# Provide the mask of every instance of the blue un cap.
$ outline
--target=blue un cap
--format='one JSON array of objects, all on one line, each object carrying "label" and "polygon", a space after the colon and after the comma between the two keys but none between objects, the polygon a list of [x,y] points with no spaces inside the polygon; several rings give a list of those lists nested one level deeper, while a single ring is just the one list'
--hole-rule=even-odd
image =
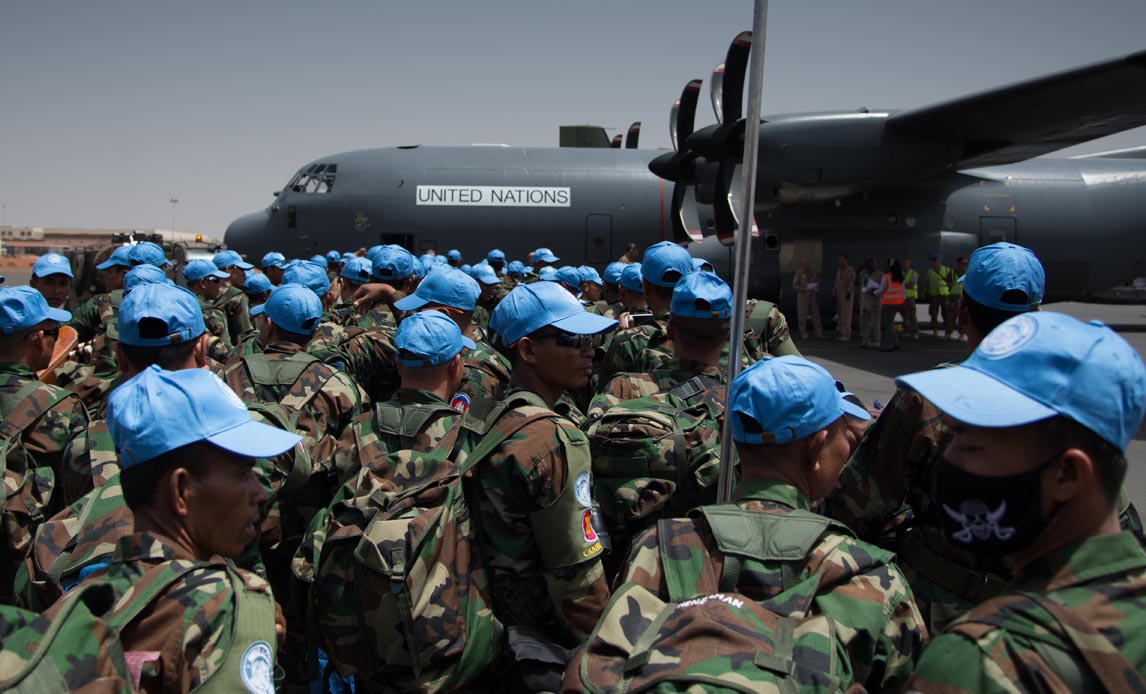
[{"label": "blue un cap", "polygon": [[107,260],[95,266],[97,270],[106,270],[115,266],[128,267],[132,267],[129,257],[130,253],[130,246],[121,245],[115,248]]},{"label": "blue un cap", "polygon": [[311,256],[309,260],[314,263],[321,266],[325,269],[328,268],[328,260],[324,255],[320,254],[316,254]]},{"label": "blue un cap", "polygon": [[244,270],[252,269],[253,265],[244,261],[240,255],[235,251],[231,250],[224,250],[217,253],[213,258],[212,263],[220,270],[224,270],[230,267],[234,266]]},{"label": "blue un cap", "polygon": [[301,284],[311,290],[320,297],[324,297],[329,292],[331,287],[329,278],[324,267],[311,261],[296,261],[284,271],[282,284]]},{"label": "blue un cap", "polygon": [[448,250],[447,256],[446,256],[448,260],[461,260],[462,256],[461,252],[455,249]]},{"label": "blue un cap", "polygon": [[395,302],[394,307],[403,311],[412,311],[430,304],[445,306],[464,311],[473,311],[477,300],[481,293],[481,289],[477,281],[459,269],[447,267],[439,269],[432,273],[416,288],[415,292]]},{"label": "blue un cap", "polygon": [[372,273],[376,278],[385,282],[405,280],[414,274],[414,257],[408,250],[396,245],[385,245],[369,255],[372,265]]},{"label": "blue un cap", "polygon": [[229,278],[229,274],[218,269],[216,265],[204,259],[195,259],[188,262],[182,272],[184,278],[189,282],[193,282],[201,280],[208,277],[215,277],[221,279]]},{"label": "blue un cap", "polygon": [[319,323],[323,312],[322,303],[314,291],[300,284],[284,284],[274,289],[266,302],[249,310],[252,316],[264,314],[278,327],[288,332],[300,335],[313,335]]},{"label": "blue un cap", "polygon": [[157,267],[164,267],[172,264],[166,257],[162,248],[153,242],[140,242],[131,247],[129,254],[129,259],[133,266],[148,264],[154,265]]},{"label": "blue un cap", "polygon": [[632,292],[643,292],[642,277],[642,265],[639,263],[633,263],[626,266],[622,272],[621,278],[619,284]]},{"label": "blue un cap", "polygon": [[864,421],[872,418],[865,409],[845,399],[849,394],[840,391],[834,378],[822,367],[798,356],[790,355],[776,358],[765,358],[741,372],[730,385],[731,418],[733,439],[739,443],[779,445],[802,439],[827,427],[845,414]]},{"label": "blue un cap", "polygon": [[486,285],[492,285],[499,284],[500,280],[492,267],[484,263],[480,263],[471,267],[471,276],[480,283]]},{"label": "blue un cap", "polygon": [[581,282],[580,273],[577,267],[569,266],[561,266],[556,273],[556,281],[560,282],[578,291]]},{"label": "blue un cap", "polygon": [[1041,263],[1030,249],[1012,243],[1000,242],[976,249],[970,257],[965,275],[959,279],[963,286],[964,293],[976,302],[990,308],[1018,313],[1031,310],[1042,302],[1045,285],[1045,274]]},{"label": "blue un cap", "polygon": [[287,451],[302,440],[298,435],[255,421],[242,402],[217,376],[204,369],[165,371],[153,365],[117,388],[108,397],[108,429],[118,454],[121,469],[130,469],[183,446],[202,441],[239,455],[254,458],[272,457]]},{"label": "blue un cap", "polygon": [[713,265],[708,261],[702,258],[693,258],[693,266],[695,271],[713,273],[714,269]]},{"label": "blue un cap", "polygon": [[339,251],[335,250],[331,250],[327,252],[325,258],[329,266],[331,264],[341,264],[343,261],[342,255]]},{"label": "blue un cap", "polygon": [[504,264],[506,261],[506,255],[501,249],[492,249],[487,253],[486,260],[489,263],[500,263]]},{"label": "blue un cap", "polygon": [[542,247],[535,250],[533,256],[533,262],[542,262],[555,263],[559,261],[558,257],[554,255],[550,249],[545,247]]},{"label": "blue un cap", "polygon": [[1096,320],[1086,324],[1063,314],[1051,312],[1028,312],[1009,319],[994,329],[961,365],[899,377],[896,383],[916,390],[944,413],[971,426],[990,428],[1020,426],[1060,415],[1079,423],[1124,452],[1141,424],[1146,407],[1146,371],[1137,352],[1112,330]]},{"label": "blue un cap", "polygon": [[350,281],[361,284],[370,282],[372,267],[372,263],[368,258],[355,256],[345,261],[340,274],[341,277]]},{"label": "blue un cap", "polygon": [[614,284],[619,284],[623,271],[627,264],[618,261],[614,261],[606,266],[605,272],[603,278],[603,283]]},{"label": "blue un cap", "polygon": [[714,274],[703,272],[693,272],[681,278],[677,283],[673,291],[670,308],[670,315],[682,318],[726,319],[731,316],[733,298],[731,288],[721,279]]},{"label": "blue un cap", "polygon": [[261,261],[261,266],[264,270],[270,267],[275,267],[283,270],[287,266],[287,261],[285,255],[276,251],[265,253]]},{"label": "blue un cap", "polygon": [[617,326],[617,321],[587,312],[582,304],[566,290],[551,282],[540,282],[527,285],[520,285],[507,294],[496,306],[490,317],[490,328],[502,338],[504,344],[511,345],[528,335],[546,326],[551,326],[566,332],[576,334],[595,334],[611,330]]},{"label": "blue un cap", "polygon": [[47,320],[52,320],[63,323],[71,320],[71,314],[66,311],[49,307],[43,295],[37,290],[28,286],[0,287],[0,334],[9,335],[31,328]]},{"label": "blue un cap", "polygon": [[643,278],[653,285],[669,288],[674,287],[679,278],[694,271],[691,255],[686,249],[672,242],[666,241],[652,245],[645,251],[641,268]]},{"label": "blue un cap", "polygon": [[506,267],[506,274],[516,278],[520,278],[525,276],[525,269],[524,265],[521,261],[515,260],[508,263]]},{"label": "blue un cap", "polygon": [[538,272],[539,280],[556,282],[558,279],[558,268],[551,266],[544,266]]},{"label": "blue un cap", "polygon": [[429,310],[419,312],[405,318],[399,326],[394,338],[394,344],[398,351],[398,360],[402,365],[415,368],[436,366],[446,363],[461,353],[462,348],[475,349],[474,342],[461,334],[459,327],[455,321],[439,311]]},{"label": "blue un cap", "polygon": [[601,277],[598,273],[595,268],[586,265],[578,267],[579,279],[580,283],[591,282],[603,286],[603,282]]},{"label": "blue un cap", "polygon": [[171,281],[163,270],[151,264],[146,264],[134,267],[125,274],[123,282],[123,288],[125,295],[141,285],[148,284],[171,284]]},{"label": "blue un cap", "polygon": [[45,277],[56,274],[63,274],[70,278],[74,277],[69,260],[65,256],[55,253],[48,253],[41,256],[35,261],[32,271],[32,275],[39,278]]},{"label": "blue un cap", "polygon": [[118,340],[126,344],[144,347],[162,347],[185,343],[202,335],[206,332],[202,311],[197,296],[182,287],[165,282],[141,284],[134,287],[124,298],[117,315]]},{"label": "blue un cap", "polygon": [[253,272],[247,272],[245,276],[245,281],[242,290],[249,296],[257,296],[273,288],[269,279],[265,274]]}]

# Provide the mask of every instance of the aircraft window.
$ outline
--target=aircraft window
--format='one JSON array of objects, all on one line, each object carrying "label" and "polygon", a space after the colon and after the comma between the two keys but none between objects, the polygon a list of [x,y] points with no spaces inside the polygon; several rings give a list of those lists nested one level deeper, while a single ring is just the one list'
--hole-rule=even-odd
[{"label": "aircraft window", "polygon": [[330,192],[334,184],[336,165],[319,164],[311,166],[305,171],[298,174],[289,186],[290,190],[297,193],[305,193],[322,194]]}]

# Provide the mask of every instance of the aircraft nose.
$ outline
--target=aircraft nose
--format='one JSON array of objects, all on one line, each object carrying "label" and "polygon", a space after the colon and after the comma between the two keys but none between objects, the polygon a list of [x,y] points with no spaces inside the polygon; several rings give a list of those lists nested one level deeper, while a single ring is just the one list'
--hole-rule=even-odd
[{"label": "aircraft nose", "polygon": [[227,228],[224,235],[224,241],[228,248],[245,255],[261,252],[263,246],[266,242],[266,231],[269,217],[266,210],[245,215],[233,221]]}]

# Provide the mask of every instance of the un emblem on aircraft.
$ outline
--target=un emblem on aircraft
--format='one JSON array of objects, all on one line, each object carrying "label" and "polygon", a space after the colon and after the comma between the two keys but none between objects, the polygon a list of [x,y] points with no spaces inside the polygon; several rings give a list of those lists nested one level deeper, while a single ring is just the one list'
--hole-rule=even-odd
[{"label": "un emblem on aircraft", "polygon": [[993,330],[981,344],[978,350],[982,357],[994,359],[1004,358],[1015,352],[1033,339],[1037,331],[1037,323],[1028,316],[1020,315],[1005,322]]},{"label": "un emblem on aircraft", "polygon": [[354,226],[357,231],[363,231],[369,228],[370,224],[369,218],[363,212],[358,212],[355,217],[354,222]]}]

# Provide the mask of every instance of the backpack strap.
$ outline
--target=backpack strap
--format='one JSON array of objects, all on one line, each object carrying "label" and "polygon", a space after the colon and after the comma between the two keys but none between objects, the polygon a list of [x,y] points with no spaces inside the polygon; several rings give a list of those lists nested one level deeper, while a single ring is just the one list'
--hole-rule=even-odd
[{"label": "backpack strap", "polygon": [[428,420],[440,413],[457,414],[457,410],[444,403],[415,403],[406,405],[394,404],[391,400],[375,405],[375,421],[381,431],[392,436],[400,437],[403,442],[402,448],[408,448],[407,441],[412,441],[422,430]]},{"label": "backpack strap", "polygon": [[670,600],[677,604],[698,594],[697,587],[705,573],[711,572],[707,561],[681,561],[672,557],[670,553],[671,541],[683,534],[673,532],[674,519],[660,519],[657,523],[658,550],[661,567]]},{"label": "backpack strap", "polygon": [[241,360],[250,374],[252,382],[257,386],[292,386],[311,363],[319,360],[315,356],[305,352],[299,352],[291,355],[286,360],[268,360],[264,354],[251,354],[243,356]]},{"label": "backpack strap", "polygon": [[[144,582],[143,590],[132,593],[130,602],[120,611],[113,610],[103,618],[114,628],[121,630],[131,622],[161,594],[177,581],[193,571],[219,565],[196,561],[176,563],[167,562],[151,569],[135,582],[136,587]],[[143,581],[150,574],[159,574],[159,578],[148,582]]]},{"label": "backpack strap", "polygon": [[[274,600],[270,593],[248,590],[242,576],[233,567],[227,566],[227,572],[235,602],[234,621],[230,645],[214,674],[194,690],[203,694],[228,694],[232,692],[253,691],[257,688],[248,685],[247,680],[267,668],[266,684],[271,684],[269,673],[274,671],[276,652],[276,639],[267,640],[267,635],[274,636],[275,613]],[[252,681],[250,685],[257,685],[259,681]]]}]

